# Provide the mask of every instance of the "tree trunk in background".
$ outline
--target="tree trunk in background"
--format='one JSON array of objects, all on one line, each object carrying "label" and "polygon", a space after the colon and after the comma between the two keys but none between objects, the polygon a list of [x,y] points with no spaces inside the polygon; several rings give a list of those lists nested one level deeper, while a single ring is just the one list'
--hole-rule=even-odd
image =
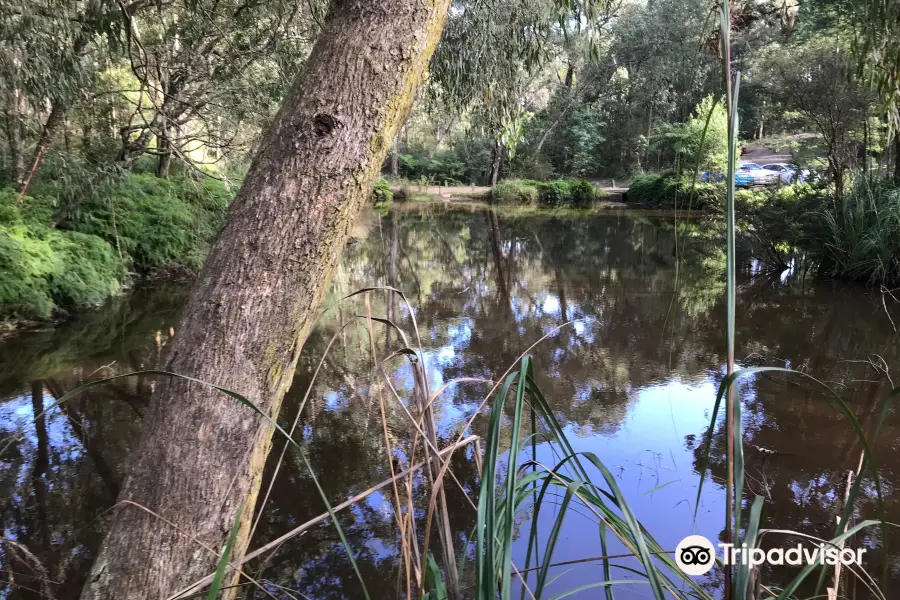
[{"label": "tree trunk in background", "polygon": [[[407,115],[445,21],[450,0],[334,0],[312,52],[264,139],[192,292],[162,368],[240,391],[275,419],[334,268],[339,261],[352,224],[367,199],[392,140]],[[136,502],[170,521],[174,527],[131,505],[118,507],[81,598],[88,600],[131,598],[166,598],[215,570],[217,557],[196,543],[222,551],[240,506],[244,517],[232,555],[239,559],[247,550],[251,518],[272,433],[270,426],[230,398],[201,385],[174,379],[160,379],[154,392],[120,499]],[[348,595],[357,596],[353,582],[348,581]]]},{"label": "tree trunk in background", "polygon": [[160,134],[157,138],[157,148],[160,153],[158,157],[156,176],[160,178],[167,178],[170,170],[172,158],[172,144],[170,134],[170,129],[164,120]]},{"label": "tree trunk in background", "polygon": [[45,160],[47,152],[52,142],[54,136],[65,118],[66,110],[60,102],[54,102],[52,106],[50,113],[42,129],[41,135],[35,148],[29,170],[24,179],[19,187],[19,201],[26,195],[37,174],[38,174]]},{"label": "tree trunk in background", "polygon": [[489,177],[489,185],[493,187],[497,184],[502,156],[502,145],[500,141],[495,141],[495,142],[492,154],[492,162]]},{"label": "tree trunk in background", "polygon": [[399,158],[398,143],[396,135],[392,142],[391,151],[390,175],[397,176],[399,171]]},{"label": "tree trunk in background", "polygon": [[894,133],[894,162],[895,160],[894,180],[897,185],[900,185],[900,131]]},{"label": "tree trunk in background", "polygon": [[21,187],[24,177],[23,123],[22,118],[24,96],[20,89],[14,88],[8,91],[5,120],[6,134],[10,158],[10,179],[16,187]]}]

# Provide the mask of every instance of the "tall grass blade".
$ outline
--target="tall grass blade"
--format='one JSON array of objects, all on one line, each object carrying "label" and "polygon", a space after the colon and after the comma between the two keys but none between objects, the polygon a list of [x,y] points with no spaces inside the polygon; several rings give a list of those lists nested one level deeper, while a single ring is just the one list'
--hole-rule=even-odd
[{"label": "tall grass blade", "polygon": [[501,533],[501,539],[503,543],[501,581],[501,597],[510,599],[511,589],[512,542],[514,523],[514,514],[515,508],[512,501],[516,492],[516,476],[520,443],[520,435],[524,406],[525,395],[527,387],[526,382],[532,371],[532,364],[530,355],[522,358],[517,387],[510,443],[508,465],[506,478],[505,495],[507,499],[503,519],[504,529]]},{"label": "tall grass blade", "polygon": [[[743,546],[746,545],[746,552],[756,547],[763,505],[763,498],[760,496],[756,496],[751,507],[748,524],[741,551],[744,552]],[[750,566],[742,561],[735,578],[735,592],[734,597],[740,599],[749,598],[747,590],[750,579]]]},{"label": "tall grass blade", "polygon": [[496,487],[496,466],[498,462],[500,429],[501,420],[505,400],[512,385],[518,377],[518,373],[510,373],[495,397],[492,409],[485,449],[483,474],[479,496],[476,524],[477,535],[476,540],[476,582],[479,598],[491,598],[497,581],[498,567],[494,537],[495,531]]},{"label": "tall grass blade", "polygon": [[[611,578],[610,561],[607,557],[609,554],[607,542],[607,524],[601,521],[599,524],[599,535],[601,546],[601,551],[603,558],[602,564],[604,580],[609,582]],[[606,586],[604,590],[607,600],[614,600],[613,590],[613,586]]]},{"label": "tall grass blade", "polygon": [[562,502],[559,507],[557,517],[551,530],[549,538],[546,544],[543,564],[538,573],[537,583],[535,589],[535,597],[541,598],[549,573],[553,555],[567,510],[572,499],[576,492],[582,487],[583,483],[578,481],[573,481],[567,486],[565,495]]},{"label": "tall grass blade", "polygon": [[423,597],[423,600],[448,600],[447,588],[443,580],[441,572],[435,560],[433,555],[429,552],[425,572],[424,586],[426,592]]},{"label": "tall grass blade", "polygon": [[239,531],[243,510],[243,506],[239,506],[232,529],[228,538],[220,559],[218,563],[215,575],[207,596],[207,600],[215,600],[218,596],[225,577],[228,563],[235,542]]}]

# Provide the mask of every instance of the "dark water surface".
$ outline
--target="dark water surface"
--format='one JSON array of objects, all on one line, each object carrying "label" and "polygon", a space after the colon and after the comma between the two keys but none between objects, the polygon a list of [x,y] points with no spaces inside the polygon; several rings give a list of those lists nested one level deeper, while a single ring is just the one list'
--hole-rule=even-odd
[{"label": "dark water surface", "polygon": [[[721,421],[716,430],[712,471],[694,519],[700,449],[725,363],[724,257],[702,234],[703,223],[684,247],[676,284],[675,235],[671,217],[636,215],[521,216],[436,208],[398,211],[362,219],[333,279],[328,303],[365,286],[391,284],[404,291],[415,310],[431,390],[457,377],[497,378],[533,343],[563,323],[575,320],[533,348],[539,383],[577,450],[592,450],[609,466],[645,527],[668,549],[692,532],[719,539],[724,518],[724,454]],[[0,530],[7,541],[0,546],[0,598],[76,598],[103,533],[103,514],[116,498],[154,381],[135,377],[91,389],[35,421],[35,416],[62,394],[89,380],[155,366],[177,322],[189,284],[171,284],[145,289],[46,331],[22,332],[0,341],[0,447],[13,440],[0,459]],[[860,361],[874,360],[893,373],[898,361],[897,338],[886,308],[900,324],[894,301],[860,287],[783,277],[753,276],[747,268],[739,287],[737,354],[741,365],[789,365],[833,384],[871,434],[889,384],[885,374]],[[745,422],[748,493],[765,497],[764,526],[831,538],[850,471],[858,467],[861,447],[848,423],[808,381],[758,374],[740,385]],[[403,343],[376,322],[371,341],[365,320],[366,306],[362,294],[327,312],[306,345],[280,420],[289,428],[329,341],[335,338],[297,425],[313,464],[334,504],[343,501],[390,477],[371,350],[381,361]],[[325,523],[287,541],[247,568],[275,598],[359,598],[361,592],[333,529]],[[401,597],[399,546],[388,487],[340,514],[373,598]],[[324,512],[300,459],[287,453],[250,546],[255,549]],[[443,446],[455,439],[490,387],[479,382],[449,386],[436,405],[438,435]],[[601,556],[596,520],[583,510],[566,518],[554,562]],[[897,419],[890,414],[876,443],[888,520],[900,522],[900,507],[892,492],[898,482]],[[896,540],[886,556],[875,530],[853,541],[868,548],[863,564],[876,576],[887,562],[892,590],[900,581]],[[412,430],[402,409],[387,393],[385,403],[396,466],[402,467]],[[602,578],[598,562],[561,566],[547,597]],[[456,485],[447,490],[458,553],[474,523],[474,512]],[[412,321],[399,299],[381,290],[370,295],[371,315],[391,319],[413,337]],[[475,500],[479,480],[471,447],[454,458],[454,474]],[[401,398],[412,395],[412,369],[400,356],[384,364]],[[856,518],[877,518],[874,486],[868,484]],[[650,598],[649,588],[637,585],[617,590],[617,598]],[[763,569],[763,581],[785,584],[794,571]],[[522,565],[529,520],[518,521],[521,538],[513,558]],[[261,495],[265,493],[284,443],[276,440]],[[551,528],[554,505],[541,511],[542,537]],[[772,533],[765,545],[787,545],[790,540]],[[478,418],[470,432],[486,434],[486,419]],[[537,454],[548,463],[554,458],[544,444]],[[597,598],[602,593],[591,589],[572,597]],[[462,581],[474,581],[471,564]],[[868,597],[858,583],[855,598]]]}]

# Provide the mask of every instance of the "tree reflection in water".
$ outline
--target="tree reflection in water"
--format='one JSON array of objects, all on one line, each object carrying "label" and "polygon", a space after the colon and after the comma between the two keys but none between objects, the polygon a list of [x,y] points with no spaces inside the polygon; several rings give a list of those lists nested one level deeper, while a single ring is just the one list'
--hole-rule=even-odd
[{"label": "tree reflection in water", "polygon": [[[635,497],[635,511],[665,546],[694,531],[717,537],[721,528],[721,486],[707,486],[696,527],[691,524],[699,444],[724,364],[723,262],[714,237],[701,222],[679,238],[678,291],[675,285],[675,230],[671,218],[616,214],[527,217],[481,210],[400,208],[387,216],[364,219],[335,276],[327,303],[370,285],[391,285],[403,291],[412,302],[421,334],[432,388],[457,377],[497,377],[532,343],[564,322],[575,321],[533,349],[541,387],[581,449],[592,449],[617,470],[624,489]],[[0,520],[6,538],[31,551],[57,598],[76,598],[103,530],[102,512],[114,502],[152,381],[131,379],[95,389],[36,420],[41,408],[87,379],[154,366],[183,301],[185,284],[137,294],[99,312],[78,316],[53,331],[19,334],[0,345],[0,439],[25,433],[0,459]],[[879,298],[851,286],[744,276],[738,295],[738,354],[745,364],[791,365],[836,383],[867,427],[873,427],[879,398],[886,392],[884,377],[865,364],[850,362],[878,353],[889,367],[898,361],[896,338]],[[856,468],[860,450],[848,425],[808,387],[781,377],[758,376],[741,384],[748,448],[748,488],[766,497],[765,524],[827,537],[833,529],[847,470]],[[389,477],[377,398],[371,396],[374,369],[366,323],[349,324],[329,353],[300,421],[300,435],[328,495],[338,503]],[[332,528],[323,523],[249,564],[249,572],[276,585],[317,598],[358,597],[355,577]],[[373,598],[398,597],[402,589],[398,539],[387,488],[340,515]],[[259,547],[324,511],[307,475],[289,451],[250,547]],[[280,419],[288,428],[329,339],[353,316],[366,313],[361,295],[327,313],[306,344]],[[435,408],[442,446],[454,439],[487,390],[483,384],[449,386]],[[14,580],[20,587],[8,586],[14,597],[40,597],[35,565],[5,544],[0,552],[0,581]],[[595,528],[567,518],[558,561],[600,554]],[[897,421],[890,416],[875,446],[887,490],[898,480],[894,449]],[[371,314],[390,318],[411,335],[412,321],[395,292],[371,292]],[[474,513],[454,485],[447,500],[458,552],[474,523]],[[386,404],[392,444],[402,449],[412,433],[407,418],[394,401]],[[471,449],[454,457],[454,473],[473,498],[478,480]],[[412,373],[407,362],[396,358],[385,366],[402,398],[412,394]],[[401,344],[396,335],[376,322],[374,347],[382,359]],[[713,478],[723,475],[722,430],[715,431]],[[559,588],[596,576],[584,568],[564,577]],[[857,509],[861,517],[875,517],[873,489]],[[873,574],[886,558],[875,548],[865,558]],[[898,501],[886,495],[888,520],[900,520]],[[264,476],[270,478],[282,445],[277,440]],[[788,573],[770,572],[766,580],[782,581]],[[424,512],[421,484],[412,492]],[[476,419],[474,433],[484,434],[485,423]]]}]

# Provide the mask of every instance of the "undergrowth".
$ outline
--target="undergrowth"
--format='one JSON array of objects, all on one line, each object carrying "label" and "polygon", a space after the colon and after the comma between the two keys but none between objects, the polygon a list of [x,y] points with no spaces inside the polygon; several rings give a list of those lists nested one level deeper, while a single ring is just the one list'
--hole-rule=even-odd
[{"label": "undergrowth", "polygon": [[726,191],[724,183],[698,183],[692,187],[691,179],[673,172],[668,172],[661,174],[655,173],[638,176],[631,183],[626,196],[628,202],[655,207],[687,209],[687,208],[720,210],[724,207]]},{"label": "undergrowth", "polygon": [[540,206],[553,208],[558,207],[587,208],[602,200],[607,196],[588,181],[573,179],[560,179],[548,181],[538,181],[523,179],[510,179],[499,182],[491,191],[491,203],[501,205]]},{"label": "undergrowth", "polygon": [[97,304],[119,293],[136,278],[173,272],[192,273],[199,269],[222,223],[232,194],[218,180],[199,182],[184,178],[160,179],[146,174],[127,174],[103,186],[102,193],[84,200],[58,228],[51,227],[51,222],[59,206],[59,186],[52,182],[35,185],[31,194],[18,203],[18,194],[12,187],[0,188],[0,321],[43,320],[70,308]]}]

